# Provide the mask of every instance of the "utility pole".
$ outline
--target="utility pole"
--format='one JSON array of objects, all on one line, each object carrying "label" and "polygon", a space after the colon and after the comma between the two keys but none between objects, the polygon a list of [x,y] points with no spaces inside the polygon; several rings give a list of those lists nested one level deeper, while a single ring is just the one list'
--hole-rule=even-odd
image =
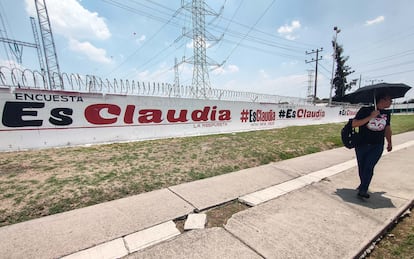
[{"label": "utility pole", "polygon": [[314,94],[314,103],[316,103],[317,93],[317,84],[318,66],[318,61],[322,59],[322,56],[319,56],[319,52],[324,50],[322,49],[324,48],[320,48],[320,49],[313,50],[310,52],[305,51],[307,55],[312,54],[316,54],[316,58],[312,58],[312,60],[310,61],[305,60],[306,64],[307,63],[315,62],[315,77]]}]

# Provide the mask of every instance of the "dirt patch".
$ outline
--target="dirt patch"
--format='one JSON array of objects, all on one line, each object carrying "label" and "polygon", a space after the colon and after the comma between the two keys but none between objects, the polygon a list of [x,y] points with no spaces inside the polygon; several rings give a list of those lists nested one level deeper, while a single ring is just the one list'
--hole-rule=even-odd
[{"label": "dirt patch", "polygon": [[[207,216],[207,221],[206,228],[223,227],[232,216],[237,213],[246,209],[251,208],[246,205],[235,200],[209,209],[205,211],[201,211],[200,213],[205,213]],[[187,216],[174,220],[176,226],[182,234],[184,231],[184,226]]]},{"label": "dirt patch", "polygon": [[207,228],[218,227],[223,227],[232,216],[233,215],[239,212],[247,209],[251,207],[237,201],[233,201],[213,208],[206,211],[207,217]]},{"label": "dirt patch", "polygon": [[176,228],[181,232],[179,233],[183,233],[185,232],[184,228],[185,222],[187,218],[187,216],[183,217],[182,217],[174,220],[175,225],[176,223]]}]

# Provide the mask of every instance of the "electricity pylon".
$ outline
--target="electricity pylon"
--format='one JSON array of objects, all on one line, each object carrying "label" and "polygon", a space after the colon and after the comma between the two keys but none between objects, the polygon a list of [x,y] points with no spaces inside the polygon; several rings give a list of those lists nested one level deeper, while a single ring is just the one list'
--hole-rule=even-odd
[{"label": "electricity pylon", "polygon": [[207,41],[211,41],[216,42],[220,40],[215,37],[208,32],[205,27],[205,15],[217,16],[221,15],[213,10],[202,0],[192,0],[191,3],[185,3],[182,0],[182,8],[192,13],[192,32],[184,32],[184,36],[186,36],[193,39],[194,56],[185,61],[193,64],[193,72],[192,85],[197,91],[199,89],[206,98],[208,92],[211,88],[209,76],[209,70],[208,66],[218,65],[217,63],[208,58],[206,53],[207,45]]},{"label": "electricity pylon", "polygon": [[50,22],[45,2],[45,0],[35,0],[35,4],[37,12],[40,30],[43,44],[43,48],[46,62],[47,73],[49,81],[49,85],[50,89],[54,89],[59,88],[63,89],[63,82],[60,76],[60,72],[56,50]]}]

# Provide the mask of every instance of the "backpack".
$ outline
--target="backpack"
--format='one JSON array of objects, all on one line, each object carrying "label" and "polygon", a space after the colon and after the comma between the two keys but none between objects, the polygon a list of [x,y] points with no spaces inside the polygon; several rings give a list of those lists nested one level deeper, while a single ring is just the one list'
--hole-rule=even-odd
[{"label": "backpack", "polygon": [[349,120],[344,126],[341,131],[341,137],[343,145],[349,149],[350,149],[354,148],[357,144],[359,139],[358,132],[356,132],[355,128],[352,127],[352,123],[353,119],[349,119]]}]

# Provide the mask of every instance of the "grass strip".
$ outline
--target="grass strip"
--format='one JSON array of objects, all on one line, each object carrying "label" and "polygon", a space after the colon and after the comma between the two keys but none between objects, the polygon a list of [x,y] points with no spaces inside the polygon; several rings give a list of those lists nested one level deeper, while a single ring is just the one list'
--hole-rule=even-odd
[{"label": "grass strip", "polygon": [[[193,137],[164,139],[158,140],[79,147],[57,148],[17,152],[5,152],[0,157],[0,226],[7,225],[87,206],[180,184],[223,174],[338,147],[342,146],[340,138],[340,130],[344,123],[306,126],[297,126],[277,129],[227,134]],[[414,130],[414,114],[393,116],[392,122],[394,134]]]}]

